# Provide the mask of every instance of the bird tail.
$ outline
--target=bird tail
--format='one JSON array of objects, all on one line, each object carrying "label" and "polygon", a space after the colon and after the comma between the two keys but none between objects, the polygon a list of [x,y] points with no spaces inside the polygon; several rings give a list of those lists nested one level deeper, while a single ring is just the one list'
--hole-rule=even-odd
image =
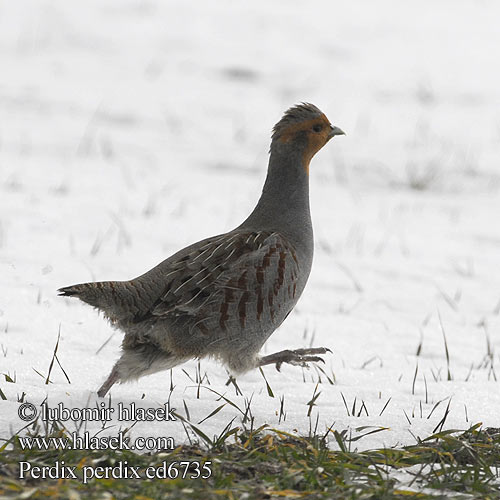
[{"label": "bird tail", "polygon": [[58,289],[59,296],[72,297],[76,297],[88,304],[102,311],[112,320],[122,319],[131,310],[127,310],[126,297],[122,290],[123,286],[121,282],[110,281],[104,282],[95,282],[72,285]]},{"label": "bird tail", "polygon": [[89,283],[77,284],[58,289],[59,296],[65,296],[76,297],[85,302],[95,307],[100,307],[108,294],[111,292],[113,282],[93,282]]},{"label": "bird tail", "polygon": [[64,287],[58,289],[58,295],[61,296],[75,296],[79,297],[84,290],[90,285],[90,283],[86,283],[84,284],[80,284]]}]

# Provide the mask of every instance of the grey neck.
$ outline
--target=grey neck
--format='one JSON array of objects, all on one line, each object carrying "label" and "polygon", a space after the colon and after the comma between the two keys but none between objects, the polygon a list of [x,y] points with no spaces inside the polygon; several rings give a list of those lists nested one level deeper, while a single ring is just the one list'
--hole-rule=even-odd
[{"label": "grey neck", "polygon": [[289,238],[292,243],[312,241],[312,228],[309,201],[309,178],[307,170],[302,161],[303,156],[302,151],[286,147],[276,147],[272,144],[267,176],[261,196],[255,208],[248,218],[244,221],[240,228],[277,231]]}]

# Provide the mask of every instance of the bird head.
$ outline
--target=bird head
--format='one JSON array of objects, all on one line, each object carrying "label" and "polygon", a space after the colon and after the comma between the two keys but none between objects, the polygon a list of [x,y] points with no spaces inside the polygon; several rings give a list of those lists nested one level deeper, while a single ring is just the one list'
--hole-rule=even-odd
[{"label": "bird head", "polygon": [[331,139],[336,135],[346,135],[341,129],[332,125],[326,116],[315,105],[308,103],[302,103],[288,109],[280,121],[274,126],[272,135],[271,152],[277,150],[284,151],[288,150],[302,155],[302,161],[304,168],[308,171],[310,161],[315,154]]}]

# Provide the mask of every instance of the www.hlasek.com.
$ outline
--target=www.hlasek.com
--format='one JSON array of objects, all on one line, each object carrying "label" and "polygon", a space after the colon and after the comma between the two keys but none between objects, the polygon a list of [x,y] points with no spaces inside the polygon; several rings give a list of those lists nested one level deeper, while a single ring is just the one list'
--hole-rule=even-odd
[{"label": "www.hlasek.com", "polygon": [[123,432],[119,432],[116,436],[101,436],[91,435],[87,431],[80,435],[74,432],[65,437],[19,436],[19,444],[23,450],[47,450],[51,449],[68,450],[135,450],[139,451],[146,450],[159,451],[175,449],[175,443],[173,437],[144,437],[140,436],[136,438],[131,442],[130,436],[125,436]]}]

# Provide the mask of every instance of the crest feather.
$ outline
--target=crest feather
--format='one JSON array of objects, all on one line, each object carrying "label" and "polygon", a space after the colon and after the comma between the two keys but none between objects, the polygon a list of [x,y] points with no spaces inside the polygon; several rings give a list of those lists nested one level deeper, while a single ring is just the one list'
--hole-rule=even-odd
[{"label": "crest feather", "polygon": [[313,104],[304,102],[289,108],[279,122],[274,127],[272,133],[272,140],[279,138],[284,130],[291,125],[319,117],[324,114]]}]

